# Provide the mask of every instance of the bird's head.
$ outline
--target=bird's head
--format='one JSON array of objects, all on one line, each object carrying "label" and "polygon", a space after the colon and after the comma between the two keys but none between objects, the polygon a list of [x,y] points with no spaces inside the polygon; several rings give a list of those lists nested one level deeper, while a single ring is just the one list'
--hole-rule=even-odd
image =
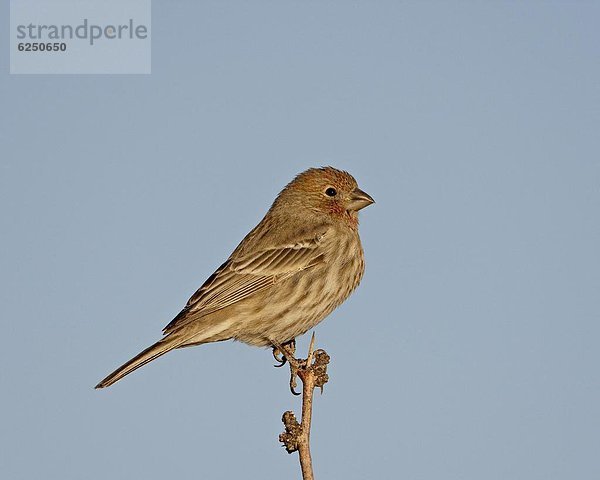
[{"label": "bird's head", "polygon": [[373,198],[359,188],[355,179],[348,172],[329,167],[320,168],[311,168],[299,174],[284,189],[279,195],[274,205],[286,205],[290,208],[298,208],[311,211],[318,214],[323,214],[348,221],[354,227],[358,222],[358,211],[375,202]]}]

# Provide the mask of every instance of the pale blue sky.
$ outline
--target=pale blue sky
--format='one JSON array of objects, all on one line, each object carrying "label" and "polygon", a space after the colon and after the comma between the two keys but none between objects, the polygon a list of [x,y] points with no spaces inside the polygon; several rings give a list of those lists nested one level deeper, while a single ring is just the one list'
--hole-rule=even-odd
[{"label": "pale blue sky", "polygon": [[300,408],[287,389],[287,372],[272,368],[271,352],[229,342],[173,352],[104,391],[93,391],[93,385],[116,366],[159,338],[161,329],[262,216],[279,189],[297,173],[310,166],[329,164],[349,170],[378,202],[360,215],[368,271],[356,294],[317,328],[317,342],[331,354],[330,383],[316,400],[313,433],[314,463],[319,479],[409,479],[536,480],[600,478],[600,352],[600,62],[600,4],[579,2],[173,2],[153,1],[151,76],[9,76],[8,37],[3,34],[0,85],[0,217],[1,386],[0,477],[8,479],[165,479],[300,478],[296,457],[289,457],[277,442],[282,411]]}]

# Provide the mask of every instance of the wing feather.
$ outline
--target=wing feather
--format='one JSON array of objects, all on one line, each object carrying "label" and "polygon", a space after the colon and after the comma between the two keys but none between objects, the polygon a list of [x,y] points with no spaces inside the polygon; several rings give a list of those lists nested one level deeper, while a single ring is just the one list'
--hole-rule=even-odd
[{"label": "wing feather", "polygon": [[313,266],[323,261],[322,240],[325,234],[321,233],[310,239],[277,248],[267,249],[242,256],[238,258],[232,257],[219,267],[195,293],[188,301],[184,309],[163,330],[164,334],[170,333],[194,320],[236,303],[295,274],[300,271]]}]

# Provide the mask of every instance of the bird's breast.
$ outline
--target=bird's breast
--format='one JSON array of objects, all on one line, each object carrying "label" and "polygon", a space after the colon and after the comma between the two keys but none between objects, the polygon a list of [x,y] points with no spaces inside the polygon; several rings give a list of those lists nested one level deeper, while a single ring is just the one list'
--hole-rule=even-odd
[{"label": "bird's breast", "polygon": [[243,326],[235,337],[242,341],[255,345],[270,345],[269,339],[282,343],[303,334],[321,321],[346,299],[358,285],[363,275],[364,269],[363,251],[358,234],[353,234],[346,229],[339,234],[330,236],[322,243],[323,261],[297,273],[257,295],[240,310]]}]

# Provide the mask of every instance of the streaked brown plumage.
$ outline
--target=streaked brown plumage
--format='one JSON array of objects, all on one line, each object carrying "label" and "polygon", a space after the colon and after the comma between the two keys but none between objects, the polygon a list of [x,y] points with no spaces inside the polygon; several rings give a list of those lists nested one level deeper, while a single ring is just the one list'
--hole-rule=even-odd
[{"label": "streaked brown plumage", "polygon": [[282,190],[263,219],[242,241],[230,256],[189,300],[185,307],[163,330],[164,337],[110,374],[95,387],[107,387],[138,368],[173,349],[231,339],[238,340],[254,346],[271,346],[285,343],[313,328],[347,298],[358,285],[364,272],[364,256],[358,232],[358,211],[372,203],[373,199],[359,188],[351,174],[329,167],[309,169],[299,175]]}]

